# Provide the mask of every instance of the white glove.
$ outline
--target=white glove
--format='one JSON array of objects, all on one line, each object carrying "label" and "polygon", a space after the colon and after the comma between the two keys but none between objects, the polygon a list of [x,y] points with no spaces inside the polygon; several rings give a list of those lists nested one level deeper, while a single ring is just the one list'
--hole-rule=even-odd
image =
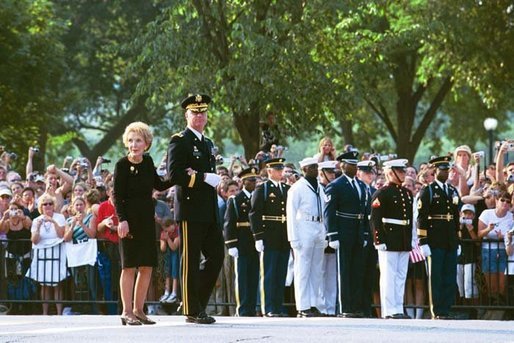
[{"label": "white glove", "polygon": [[340,245],[339,241],[337,240],[329,242],[329,244],[328,244],[332,249],[337,250],[339,249]]},{"label": "white glove", "polygon": [[387,248],[385,243],[383,243],[381,244],[375,245],[375,249],[378,251],[387,251]]},{"label": "white glove", "polygon": [[421,253],[425,258],[431,255],[431,250],[428,244],[424,244],[426,245],[421,245],[420,247]]},{"label": "white glove", "polygon": [[363,248],[367,246],[368,243],[367,240],[364,240],[363,243]]},{"label": "white glove", "polygon": [[411,241],[411,248],[414,249],[416,248],[417,244],[417,239],[415,238],[414,237]]},{"label": "white glove", "polygon": [[218,175],[214,173],[205,173],[204,176],[204,182],[205,182],[213,187],[215,187],[220,183],[221,179],[222,178]]},{"label": "white glove", "polygon": [[297,241],[290,241],[291,248],[295,249],[296,250],[300,249],[301,248],[301,244],[300,242],[296,240]]},{"label": "white glove", "polygon": [[458,245],[457,250],[457,256],[460,256],[462,251],[461,246],[462,245]]},{"label": "white glove", "polygon": [[258,252],[263,252],[264,250],[263,240],[257,240],[255,243],[255,247]]},{"label": "white glove", "polygon": [[238,257],[238,249],[235,247],[231,248],[228,249],[228,254],[233,257],[235,258]]}]

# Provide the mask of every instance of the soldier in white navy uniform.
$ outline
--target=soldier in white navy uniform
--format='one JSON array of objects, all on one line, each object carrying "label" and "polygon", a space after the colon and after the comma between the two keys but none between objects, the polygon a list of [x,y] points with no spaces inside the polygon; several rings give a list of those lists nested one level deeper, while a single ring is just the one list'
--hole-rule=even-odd
[{"label": "soldier in white navy uniform", "polygon": [[294,262],[294,284],[296,308],[298,312],[298,317],[311,317],[319,315],[318,304],[318,293],[322,277],[323,252],[325,247],[325,231],[322,221],[324,194],[323,189],[318,182],[318,162],[316,158],[310,157],[298,162],[305,176],[292,185],[288,193],[286,211],[288,219],[287,224],[288,239],[293,250]]},{"label": "soldier in white navy uniform", "polygon": [[373,230],[375,247],[378,251],[378,255],[380,271],[380,281],[381,315],[387,319],[409,319],[410,317],[404,314],[403,308],[405,285],[407,274],[409,258],[409,253],[415,244],[416,237],[412,227],[412,195],[410,191],[402,186],[408,161],[403,158],[384,162],[384,170],[388,184],[374,193],[371,208],[371,223]]},{"label": "soldier in white navy uniform", "polygon": [[[336,312],[337,292],[337,276],[338,272],[336,250],[328,246],[328,241],[325,241],[325,247],[323,256],[322,275],[322,280],[320,285],[318,307],[319,311],[323,314],[329,316],[335,316]],[[325,161],[318,163],[319,181],[320,185],[324,190],[328,184],[336,178],[336,161]],[[325,234],[328,233],[325,227]],[[323,203],[326,201],[323,198]]]}]

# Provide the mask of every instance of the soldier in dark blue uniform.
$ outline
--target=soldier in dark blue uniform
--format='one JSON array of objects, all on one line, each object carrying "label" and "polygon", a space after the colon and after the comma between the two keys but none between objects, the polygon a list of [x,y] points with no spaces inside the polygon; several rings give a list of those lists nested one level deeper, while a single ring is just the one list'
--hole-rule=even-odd
[{"label": "soldier in dark blue uniform", "polygon": [[413,216],[412,195],[410,191],[402,186],[408,161],[404,158],[384,162],[384,170],[388,183],[373,195],[371,215],[371,223],[373,230],[375,247],[378,251],[380,274],[381,316],[388,319],[406,319],[411,318],[404,314],[403,304],[404,300],[405,283],[408,269],[409,255],[413,245],[413,229],[412,222]]},{"label": "soldier in dark blue uniform", "polygon": [[236,296],[236,316],[255,316],[256,308],[258,284],[259,272],[259,257],[255,247],[255,243],[248,216],[251,206],[251,196],[256,186],[257,174],[257,169],[254,167],[243,170],[239,176],[243,183],[243,187],[239,194],[229,198],[227,205],[227,209],[225,213],[224,226],[225,243],[228,249],[228,254],[234,257]]},{"label": "soldier in dark blue uniform", "polygon": [[[378,256],[377,252],[373,245],[373,238],[371,226],[370,225],[364,233],[363,261],[363,277],[362,298],[360,306],[362,309],[364,317],[372,317],[373,286],[376,284]],[[358,170],[357,175],[360,180],[364,182],[368,199],[371,199],[376,190],[372,185],[372,183],[376,176],[375,169],[375,162],[372,160],[366,160],[358,162],[357,167]],[[367,201],[368,213],[371,213],[371,201]]]},{"label": "soldier in dark blue uniform", "polygon": [[340,155],[337,159],[342,162],[343,174],[327,186],[325,191],[326,197],[326,202],[324,210],[325,225],[329,242],[329,246],[338,251],[339,316],[345,318],[363,317],[363,311],[361,307],[363,276],[363,267],[362,258],[365,232],[369,231],[369,215],[367,203],[369,199],[365,184],[356,178],[358,152],[351,151]]},{"label": "soldier in dark blue uniform", "polygon": [[[187,128],[183,131],[172,136],[168,149],[167,160],[168,175],[172,183],[176,186],[174,206],[175,219],[180,223],[181,245],[182,255],[181,266],[183,313],[186,317],[187,322],[202,324],[209,324],[216,322],[214,318],[207,315],[205,309],[222,266],[224,255],[223,238],[222,233],[217,224],[218,211],[216,187],[220,180],[219,176],[215,174],[215,158],[212,152],[214,148],[213,142],[202,134],[207,121],[207,109],[211,100],[209,96],[197,94],[188,97],[182,101],[181,105],[186,111]],[[203,270],[199,269],[201,253],[206,260]]]},{"label": "soldier in dark blue uniform", "polygon": [[272,317],[281,316],[284,297],[285,282],[290,251],[290,246],[287,235],[286,211],[287,193],[289,186],[281,182],[285,158],[275,158],[266,161],[268,180],[257,187],[252,196],[251,203],[251,210],[249,216],[251,227],[254,234],[256,250],[261,253],[261,290],[260,297],[262,312],[265,316]]},{"label": "soldier in dark blue uniform", "polygon": [[449,173],[451,156],[441,156],[428,161],[431,165],[436,167],[436,179],[430,184],[421,190],[418,205],[418,235],[420,248],[428,263],[430,306],[433,319],[448,319],[450,309],[455,299],[456,273],[460,198],[457,190],[451,185],[446,183]]}]

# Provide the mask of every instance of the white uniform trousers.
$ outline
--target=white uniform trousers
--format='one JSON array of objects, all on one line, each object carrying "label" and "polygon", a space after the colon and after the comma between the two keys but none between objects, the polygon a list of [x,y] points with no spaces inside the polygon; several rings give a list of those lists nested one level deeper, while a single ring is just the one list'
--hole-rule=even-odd
[{"label": "white uniform trousers", "polygon": [[302,247],[299,249],[293,249],[294,257],[294,283],[296,307],[297,311],[308,310],[312,307],[317,307],[318,292],[322,277],[322,271],[324,248],[322,247]]},{"label": "white uniform trousers", "polygon": [[378,251],[378,255],[380,271],[380,287],[381,309],[381,314],[383,318],[395,314],[403,314],[404,312],[403,306],[404,302],[405,283],[407,275],[409,258],[409,251]]},{"label": "white uniform trousers", "polygon": [[318,305],[318,309],[321,313],[329,315],[336,315],[336,305],[338,293],[337,292],[337,276],[338,272],[337,263],[337,252],[335,253],[324,253],[323,255],[322,278],[319,291]]}]

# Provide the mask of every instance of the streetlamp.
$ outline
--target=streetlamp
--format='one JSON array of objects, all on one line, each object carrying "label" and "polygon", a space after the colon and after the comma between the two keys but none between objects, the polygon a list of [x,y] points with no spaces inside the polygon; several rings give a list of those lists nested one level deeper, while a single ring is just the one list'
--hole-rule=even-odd
[{"label": "streetlamp", "polygon": [[488,132],[489,144],[489,164],[493,164],[493,146],[494,134],[493,136],[494,131],[497,127],[498,123],[497,119],[489,117],[484,120],[483,125],[487,132]]}]

